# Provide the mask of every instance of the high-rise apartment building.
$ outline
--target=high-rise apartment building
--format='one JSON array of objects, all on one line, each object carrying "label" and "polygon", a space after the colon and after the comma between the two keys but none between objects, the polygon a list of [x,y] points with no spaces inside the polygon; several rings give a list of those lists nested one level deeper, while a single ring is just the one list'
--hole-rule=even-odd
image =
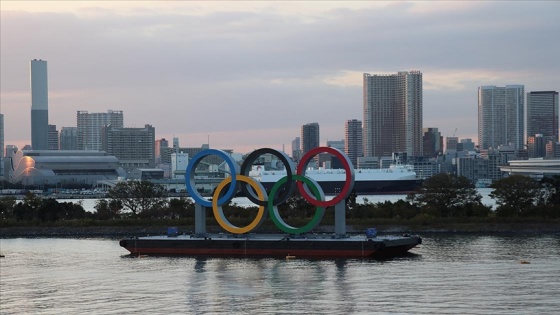
[{"label": "high-rise apartment building", "polygon": [[422,128],[422,73],[418,71],[410,71],[387,75],[374,75],[363,73],[363,148],[364,156],[384,157],[391,156],[395,152],[406,152],[409,157],[418,157],[423,155]]},{"label": "high-rise apartment building", "polygon": [[50,125],[49,123],[48,128],[48,150],[59,150],[59,136],[57,128],[56,130],[56,125]]},{"label": "high-rise apartment building", "polygon": [[320,141],[319,124],[315,122],[306,124],[301,127],[301,140],[302,156],[312,149],[316,148],[320,146]]},{"label": "high-rise apartment building", "polygon": [[77,128],[75,127],[62,127],[59,134],[59,144],[60,150],[77,150]]},{"label": "high-rise apartment building", "polygon": [[352,119],[345,122],[345,146],[344,150],[346,154],[356,169],[357,165],[358,158],[363,156],[363,141],[362,120]]},{"label": "high-rise apartment building", "polygon": [[116,111],[110,110],[106,113],[89,113],[86,111],[77,111],[77,134],[78,140],[77,142],[78,150],[101,150],[101,131],[103,127],[109,125],[114,128],[123,128],[124,115],[122,111]]},{"label": "high-rise apartment building", "polygon": [[535,135],[540,134],[546,139],[553,137],[557,142],[559,139],[559,93],[556,91],[535,91],[527,93],[527,118],[526,122],[527,138]]},{"label": "high-rise apartment building", "polygon": [[33,150],[48,150],[48,90],[47,67],[47,63],[46,61],[34,59],[30,63],[30,70],[31,76],[30,80],[31,86],[31,145]]},{"label": "high-rise apartment building", "polygon": [[506,85],[505,87],[489,86],[481,86],[478,90],[478,142],[481,149],[497,148],[501,145],[513,145],[515,149],[521,149],[524,145],[524,107],[524,85]]},{"label": "high-rise apartment building", "polygon": [[135,169],[142,168],[155,168],[155,128],[147,123],[144,128],[117,128],[109,125],[102,128],[102,145],[101,150],[105,151],[110,155],[117,157],[122,168],[129,172]]}]

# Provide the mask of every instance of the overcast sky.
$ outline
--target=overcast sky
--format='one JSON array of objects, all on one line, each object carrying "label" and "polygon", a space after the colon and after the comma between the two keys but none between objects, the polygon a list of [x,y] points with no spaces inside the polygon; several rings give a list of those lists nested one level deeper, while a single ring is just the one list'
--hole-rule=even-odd
[{"label": "overcast sky", "polygon": [[301,124],[319,122],[321,142],[344,139],[344,122],[349,119],[362,119],[362,73],[391,74],[401,71],[418,70],[423,73],[423,127],[439,127],[443,136],[457,135],[477,142],[477,87],[483,85],[524,84],[525,91],[560,90],[560,1],[457,1],[443,2],[315,1],[251,2],[141,1],[2,1],[0,25],[1,110],[5,123],[5,144],[30,145],[30,103],[29,60],[42,59],[48,62],[49,122],[58,128],[76,126],[76,111],[104,112],[123,109],[125,127],[155,126],[156,139],[179,137],[181,147],[197,147],[209,141],[211,147],[245,153],[261,147],[283,148],[291,154],[291,141],[299,135]]}]

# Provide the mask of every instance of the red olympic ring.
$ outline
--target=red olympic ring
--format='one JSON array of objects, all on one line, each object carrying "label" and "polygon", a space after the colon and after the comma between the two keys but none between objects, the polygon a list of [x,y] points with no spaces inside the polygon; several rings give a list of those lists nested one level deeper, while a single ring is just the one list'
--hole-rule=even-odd
[{"label": "red olympic ring", "polygon": [[297,175],[305,176],[305,171],[309,162],[312,158],[320,153],[329,153],[334,156],[337,157],[344,167],[346,175],[346,180],[344,186],[339,194],[333,199],[326,201],[318,200],[312,197],[307,185],[300,181],[297,181],[298,189],[305,200],[311,204],[320,207],[325,207],[334,206],[345,199],[353,189],[355,176],[354,169],[350,160],[342,151],[332,147],[317,147],[307,152],[302,158],[297,167]]}]

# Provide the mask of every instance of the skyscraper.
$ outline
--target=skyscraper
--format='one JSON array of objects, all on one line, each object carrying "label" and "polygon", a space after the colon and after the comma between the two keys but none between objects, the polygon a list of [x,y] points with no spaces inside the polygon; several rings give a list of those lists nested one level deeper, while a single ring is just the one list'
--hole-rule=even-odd
[{"label": "skyscraper", "polygon": [[319,133],[319,124],[315,122],[306,124],[301,127],[301,136],[302,156],[312,149],[319,147],[320,140]]},{"label": "skyscraper", "polygon": [[48,150],[48,92],[47,69],[47,63],[46,61],[34,59],[30,63],[30,68],[31,76],[30,80],[31,88],[31,145],[33,150]]},{"label": "skyscraper", "polygon": [[418,157],[423,155],[422,130],[422,73],[418,71],[411,71],[388,75],[374,75],[363,73],[363,145],[364,156],[385,157],[390,156],[395,152],[406,152],[409,157]]},{"label": "skyscraper", "polygon": [[527,93],[527,121],[526,119],[527,138],[540,134],[546,139],[549,138],[554,137],[554,141],[558,141],[559,133],[559,93],[555,91],[535,91]]},{"label": "skyscraper", "polygon": [[108,110],[108,113],[89,113],[86,111],[77,111],[77,142],[78,150],[101,150],[101,129],[105,126],[110,125],[115,128],[123,128],[123,122],[124,120],[122,111],[118,111]]},{"label": "skyscraper", "polygon": [[350,160],[353,164],[356,169],[357,163],[358,158],[363,156],[363,143],[362,122],[361,120],[354,119],[345,121],[345,146],[344,150],[346,154]]},{"label": "skyscraper", "polygon": [[481,149],[497,148],[501,145],[513,145],[515,149],[522,149],[524,145],[524,86],[522,85],[506,85],[505,87],[489,86],[481,86],[478,90],[478,142]]}]

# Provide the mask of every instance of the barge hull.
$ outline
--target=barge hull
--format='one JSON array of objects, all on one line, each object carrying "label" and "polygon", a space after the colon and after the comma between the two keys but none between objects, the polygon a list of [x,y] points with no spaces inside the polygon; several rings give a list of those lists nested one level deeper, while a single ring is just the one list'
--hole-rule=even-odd
[{"label": "barge hull", "polygon": [[360,258],[404,254],[414,247],[421,243],[421,238],[415,236],[384,239],[290,239],[285,238],[273,239],[262,239],[214,238],[210,237],[200,238],[191,238],[187,236],[179,238],[157,238],[153,237],[124,239],[120,241],[120,246],[124,247],[133,255],[173,255],[196,256],[252,256],[285,257],[289,256],[304,257],[321,257]]}]

